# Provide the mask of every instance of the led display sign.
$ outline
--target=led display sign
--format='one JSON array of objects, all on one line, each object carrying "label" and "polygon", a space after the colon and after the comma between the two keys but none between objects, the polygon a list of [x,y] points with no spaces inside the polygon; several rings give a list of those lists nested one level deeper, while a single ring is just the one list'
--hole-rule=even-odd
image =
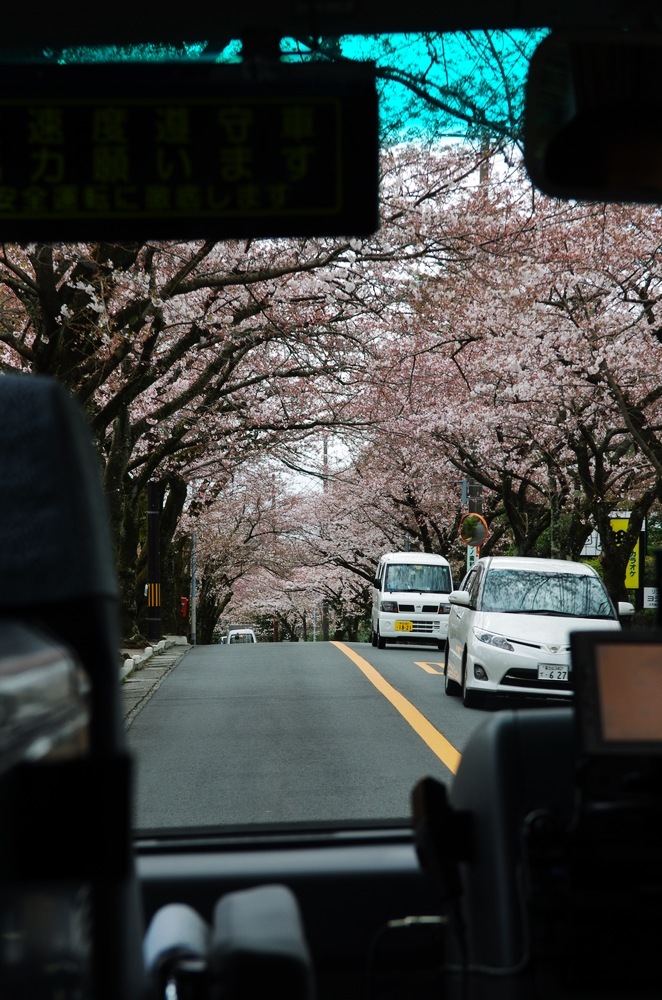
[{"label": "led display sign", "polygon": [[368,235],[378,226],[378,148],[377,103],[373,69],[364,63],[347,66],[268,64],[252,72],[242,65],[120,63],[58,66],[0,66],[0,239],[5,241],[233,238],[271,236]]}]

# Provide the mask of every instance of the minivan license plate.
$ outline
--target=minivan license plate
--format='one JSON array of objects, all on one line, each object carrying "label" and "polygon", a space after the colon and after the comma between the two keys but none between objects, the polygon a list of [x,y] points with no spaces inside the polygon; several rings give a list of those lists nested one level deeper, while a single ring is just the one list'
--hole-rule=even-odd
[{"label": "minivan license plate", "polygon": [[413,623],[410,621],[396,621],[394,624],[394,629],[397,631],[413,631]]},{"label": "minivan license plate", "polygon": [[564,682],[568,682],[568,669],[567,665],[538,664],[538,679],[541,680]]}]

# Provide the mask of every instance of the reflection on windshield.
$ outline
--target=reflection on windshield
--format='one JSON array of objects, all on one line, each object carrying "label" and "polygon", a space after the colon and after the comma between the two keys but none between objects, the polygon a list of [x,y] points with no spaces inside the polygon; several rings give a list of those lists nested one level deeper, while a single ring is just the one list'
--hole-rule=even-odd
[{"label": "reflection on windshield", "polygon": [[411,591],[435,593],[449,593],[451,588],[450,573],[447,567],[433,565],[393,564],[388,567],[385,582],[385,589],[389,591]]},{"label": "reflection on windshield", "polygon": [[481,605],[483,611],[506,612],[547,612],[578,617],[614,617],[610,602],[602,584],[597,578],[578,574],[527,572],[519,570],[500,570],[487,573]]}]

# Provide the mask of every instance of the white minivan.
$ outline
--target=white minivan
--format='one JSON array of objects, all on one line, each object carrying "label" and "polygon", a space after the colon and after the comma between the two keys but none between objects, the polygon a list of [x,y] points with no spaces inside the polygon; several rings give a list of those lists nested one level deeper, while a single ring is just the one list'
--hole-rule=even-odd
[{"label": "white minivan", "polygon": [[446,695],[461,695],[465,706],[474,707],[500,696],[515,695],[536,695],[555,698],[570,697],[573,692],[570,656],[570,632],[582,630],[620,630],[619,616],[632,614],[634,609],[631,603],[622,602],[615,608],[600,577],[592,567],[585,563],[546,558],[507,556],[493,556],[478,559],[462,582],[461,589],[450,594],[451,609],[444,667]]},{"label": "white minivan", "polygon": [[449,610],[449,594],[452,589],[452,576],[449,562],[441,555],[416,552],[390,552],[380,558],[373,585],[371,641],[373,646],[383,650],[387,643],[432,645],[441,650],[445,647]]}]

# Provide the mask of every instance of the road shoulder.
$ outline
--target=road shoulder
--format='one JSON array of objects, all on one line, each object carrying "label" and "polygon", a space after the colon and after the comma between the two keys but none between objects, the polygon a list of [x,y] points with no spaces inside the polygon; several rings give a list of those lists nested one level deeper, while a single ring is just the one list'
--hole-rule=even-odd
[{"label": "road shoulder", "polygon": [[127,730],[146,702],[158,687],[164,678],[183,658],[192,649],[185,637],[169,636],[153,646],[142,650],[134,650],[124,649],[120,651],[123,660],[120,670],[120,682],[124,725]]}]

